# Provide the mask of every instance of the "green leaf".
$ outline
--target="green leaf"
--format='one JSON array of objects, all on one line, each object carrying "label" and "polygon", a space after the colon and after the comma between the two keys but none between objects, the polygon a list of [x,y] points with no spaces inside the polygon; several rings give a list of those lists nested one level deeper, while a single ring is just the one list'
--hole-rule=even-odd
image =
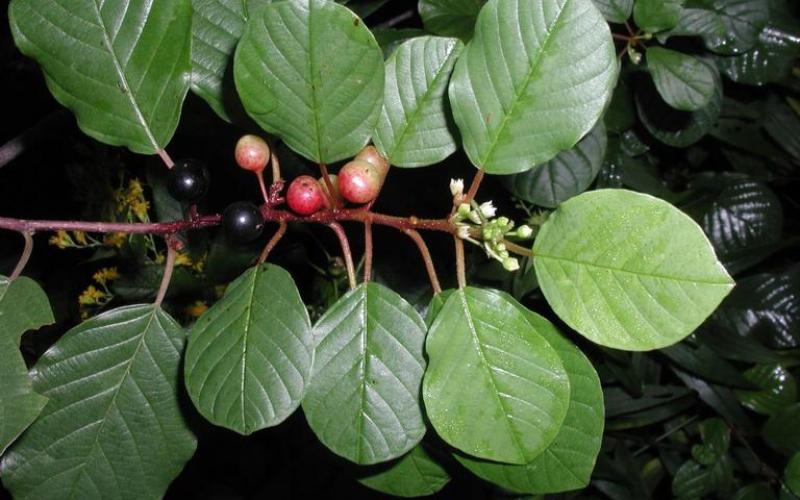
[{"label": "green leaf", "polygon": [[800,420],[800,403],[796,403],[792,405],[784,408],[769,418],[763,429],[763,435],[764,441],[774,449],[788,456],[790,456],[800,451],[800,427],[797,425]]},{"label": "green leaf", "polygon": [[93,138],[110,145],[125,146],[137,153],[152,154],[163,148],[170,140],[177,126],[183,102],[190,82],[191,12],[190,0],[180,0],[154,3],[145,0],[105,3],[88,0],[74,0],[67,5],[47,0],[12,0],[9,11],[12,30],[16,44],[23,53],[37,60],[43,70],[48,87],[56,99],[75,114],[81,129]]},{"label": "green leaf", "polygon": [[556,351],[560,357],[568,376],[570,387],[569,407],[562,426],[553,442],[537,457],[525,465],[508,465],[475,459],[459,454],[455,455],[459,462],[480,477],[511,491],[535,494],[555,493],[583,488],[588,485],[601,444],[604,424],[603,395],[599,379],[591,363],[576,346],[564,336],[546,319],[530,311],[523,309],[526,319],[534,328]]},{"label": "green leaf", "polygon": [[665,144],[675,147],[685,148],[699,141],[715,124],[722,108],[722,84],[721,79],[715,67],[708,61],[700,60],[713,73],[715,82],[713,95],[708,105],[694,112],[688,112],[675,109],[662,100],[660,95],[654,85],[645,84],[638,87],[635,99],[639,115],[646,129],[657,139]]},{"label": "green leaf", "polygon": [[432,33],[445,36],[454,36],[466,41],[472,37],[477,17],[486,0],[420,0],[418,6],[419,13],[426,30]]},{"label": "green leaf", "polygon": [[653,350],[676,343],[694,331],[712,312],[733,287],[733,282],[715,256],[712,248],[699,226],[672,205],[651,196],[623,190],[600,190],[583,194],[564,203],[551,215],[543,226],[533,246],[535,269],[544,295],[558,316],[574,329],[594,342],[610,347],[627,350]]},{"label": "green leaf", "polygon": [[623,133],[631,129],[636,123],[636,114],[634,101],[630,86],[629,79],[623,74],[619,79],[613,93],[612,99],[604,115],[603,120],[609,132]]},{"label": "green leaf", "polygon": [[251,15],[264,5],[274,0],[192,0],[193,13],[192,26],[192,49],[191,53],[192,69],[191,90],[208,103],[218,116],[227,121],[244,114],[241,102],[234,88],[233,75],[233,57],[236,46],[244,32],[245,25]]},{"label": "green leaf", "polygon": [[0,457],[7,448],[37,417],[47,402],[47,398],[34,392],[26,364],[19,350],[21,336],[26,331],[53,323],[54,319],[47,296],[37,283],[27,277],[19,277],[12,281],[0,275]]},{"label": "green leaf", "polygon": [[608,25],[590,0],[491,0],[480,12],[475,35],[456,64],[449,88],[454,117],[462,136],[465,150],[472,163],[492,174],[518,173],[551,159],[561,151],[572,148],[594,126],[609,100],[617,77],[618,66]]},{"label": "green leaf", "polygon": [[2,464],[4,484],[17,499],[77,499],[112,498],[127,499],[160,498],[194,452],[196,441],[181,413],[178,393],[181,357],[185,336],[184,330],[161,309],[150,305],[132,305],[111,310],[82,323],[65,334],[40,359],[32,371],[35,390],[50,399],[41,415],[4,456]]},{"label": "green leaf", "polygon": [[795,162],[800,163],[800,115],[782,99],[774,98],[767,101],[765,109],[763,126],[765,130],[769,135],[784,150],[791,155]]},{"label": "green leaf", "polygon": [[660,350],[664,355],[676,364],[684,369],[702,377],[703,379],[731,387],[736,387],[749,389],[754,388],[753,384],[739,372],[737,368],[730,363],[720,357],[710,349],[704,346],[693,348],[686,343],[680,343]]},{"label": "green leaf", "polygon": [[684,463],[676,472],[672,483],[672,490],[675,497],[682,499],[688,499],[703,498],[708,496],[724,486],[731,481],[733,473],[730,460],[725,457],[712,466],[707,467],[690,460]]},{"label": "green leaf", "polygon": [[450,476],[445,469],[434,460],[426,451],[423,445],[419,444],[397,461],[377,472],[357,479],[361,484],[374,490],[394,496],[407,498],[433,495],[441,490],[450,480]]},{"label": "green leaf", "polygon": [[386,62],[384,102],[374,135],[374,142],[379,151],[393,165],[403,167],[419,167],[439,163],[456,151],[456,141],[449,125],[446,92],[453,67],[464,45],[456,39],[425,36],[406,41],[395,50]]},{"label": "green leaf", "polygon": [[451,445],[476,457],[524,465],[537,457],[556,437],[567,413],[570,386],[564,367],[556,352],[542,335],[529,323],[516,302],[497,291],[466,288],[452,292],[430,329],[426,345],[429,363],[423,383],[423,396],[428,417],[440,436]]},{"label": "green leaf", "polygon": [[680,19],[683,6],[684,0],[636,0],[633,12],[635,24],[647,33],[656,33],[670,29],[676,26]]},{"label": "green leaf", "polygon": [[312,360],[313,341],[308,313],[291,276],[284,270],[271,264],[264,264],[250,269],[228,286],[224,297],[201,316],[192,329],[186,353],[185,380],[187,390],[198,411],[211,422],[245,435],[281,423],[300,405],[309,377]]},{"label": "green leaf", "polygon": [[718,21],[707,20],[697,25],[698,30],[697,34],[702,36],[707,47],[711,50],[720,54],[737,54],[747,51],[755,45],[762,30],[766,25],[769,19],[769,7],[767,1],[763,0],[692,0],[691,7],[697,7],[716,14]]},{"label": "green leaf", "polygon": [[592,131],[570,150],[560,153],[553,159],[526,172],[503,177],[502,182],[515,197],[543,207],[554,208],[564,201],[585,191],[594,181],[602,166],[606,151],[608,137],[602,120],[597,123]]},{"label": "green leaf", "polygon": [[420,388],[426,364],[423,355],[426,326],[416,310],[396,293],[377,283],[367,283],[346,294],[327,311],[313,329],[318,343],[315,350],[312,377],[302,406],[310,426],[321,442],[334,452],[352,461],[363,465],[383,462],[401,456],[419,443],[425,432],[420,399]]},{"label": "green leaf", "polygon": [[606,404],[606,430],[622,430],[648,426],[671,418],[683,412],[696,404],[696,400],[686,388],[680,387],[652,385],[644,387],[643,393],[639,397],[632,396],[625,390],[615,387],[609,387],[604,390],[604,396]]},{"label": "green leaf", "polygon": [[706,459],[710,459],[703,465],[712,465],[723,458],[730,448],[730,436],[731,432],[729,426],[722,418],[716,417],[705,420],[700,426],[700,431],[705,451]]},{"label": "green leaf", "polygon": [[632,13],[634,2],[634,0],[593,0],[598,9],[602,12],[607,21],[614,23],[624,23],[629,19]]},{"label": "green leaf", "polygon": [[753,411],[767,415],[772,415],[797,401],[797,383],[794,376],[782,366],[773,364],[774,365],[758,365],[744,372],[744,376],[762,390],[736,391],[736,395],[743,405]]},{"label": "green leaf", "polygon": [[752,85],[763,85],[775,82],[780,82],[790,74],[795,60],[800,54],[800,33],[787,30],[772,26],[767,26],[760,33],[754,46],[748,52],[732,56],[719,56],[715,60],[721,72],[737,83]]},{"label": "green leaf", "polygon": [[332,163],[355,155],[369,140],[380,111],[384,89],[384,69],[382,53],[376,41],[361,19],[345,7],[326,0],[306,0],[286,2],[276,2],[258,11],[248,23],[235,55],[234,72],[236,87],[248,114],[265,130],[278,136],[292,149],[307,159],[320,163]]},{"label": "green leaf", "polygon": [[372,30],[376,40],[381,47],[385,58],[387,58],[404,42],[413,38],[426,36],[427,34],[424,30],[416,28],[406,28],[400,29],[375,27]]},{"label": "green leaf", "polygon": [[785,471],[785,477],[784,479],[787,486],[794,494],[800,496],[800,452],[797,452],[792,458],[787,465]]},{"label": "green leaf", "polygon": [[712,384],[691,375],[679,369],[673,367],[672,369],[685,385],[695,391],[701,400],[713,409],[735,427],[738,427],[741,432],[752,432],[754,427],[752,422],[744,412],[741,407],[732,390],[721,386]]},{"label": "green leaf", "polygon": [[670,106],[682,111],[696,111],[707,106],[712,98],[717,84],[714,73],[709,67],[695,57],[675,51],[659,47],[651,47],[646,51],[648,68],[654,80],[655,85],[661,96]]}]

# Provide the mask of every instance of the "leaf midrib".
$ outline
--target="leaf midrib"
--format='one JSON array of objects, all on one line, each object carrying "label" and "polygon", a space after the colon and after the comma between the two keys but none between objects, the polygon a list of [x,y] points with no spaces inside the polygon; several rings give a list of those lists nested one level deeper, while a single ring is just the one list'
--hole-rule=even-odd
[{"label": "leaf midrib", "polygon": [[323,160],[321,127],[319,121],[319,110],[317,95],[317,86],[314,82],[315,75],[314,58],[314,45],[313,26],[314,10],[315,0],[309,0],[308,28],[309,46],[308,53],[309,80],[311,87],[311,93],[312,116],[315,134],[317,159],[321,164]]},{"label": "leaf midrib", "polygon": [[242,364],[240,386],[241,395],[240,400],[240,410],[242,421],[242,428],[245,433],[249,432],[245,411],[246,383],[246,373],[248,349],[248,339],[251,327],[252,319],[253,306],[256,284],[258,280],[258,276],[262,269],[258,266],[253,272],[253,279],[249,288],[247,314],[245,319],[243,336],[242,341]]}]

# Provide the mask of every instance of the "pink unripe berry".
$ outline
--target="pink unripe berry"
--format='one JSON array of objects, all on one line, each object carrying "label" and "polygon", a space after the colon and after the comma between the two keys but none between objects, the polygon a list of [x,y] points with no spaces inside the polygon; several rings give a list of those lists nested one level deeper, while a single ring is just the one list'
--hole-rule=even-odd
[{"label": "pink unripe berry", "polygon": [[286,197],[287,204],[291,210],[299,215],[304,216],[312,215],[322,209],[326,203],[326,198],[318,181],[314,178],[307,175],[303,175],[294,179],[289,186]]},{"label": "pink unripe berry", "polygon": [[243,169],[255,172],[263,171],[269,162],[271,153],[268,144],[261,138],[257,136],[248,134],[241,137],[238,141],[235,148],[235,158],[238,165]]},{"label": "pink unripe berry", "polygon": [[364,148],[356,155],[355,160],[362,160],[372,164],[378,169],[382,176],[385,176],[388,171],[389,167],[388,161],[381,155],[375,147],[370,145]]},{"label": "pink unripe berry", "polygon": [[353,203],[362,204],[367,203],[373,200],[378,196],[383,180],[384,176],[378,167],[364,160],[356,159],[344,165],[338,175],[339,179],[338,186],[342,196],[347,200]]}]

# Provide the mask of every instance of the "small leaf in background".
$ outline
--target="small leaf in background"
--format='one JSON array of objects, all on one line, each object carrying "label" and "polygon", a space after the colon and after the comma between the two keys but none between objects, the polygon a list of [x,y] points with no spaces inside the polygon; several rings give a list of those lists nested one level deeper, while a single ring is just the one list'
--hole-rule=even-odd
[{"label": "small leaf in background", "polygon": [[727,456],[709,466],[702,465],[692,460],[685,462],[678,470],[673,478],[672,491],[676,498],[686,499],[703,498],[721,490],[726,491],[732,486],[733,474],[731,463]]},{"label": "small leaf in background", "polygon": [[603,14],[607,21],[614,23],[625,23],[630,17],[633,10],[634,0],[593,0],[594,3]]},{"label": "small leaf in background", "polygon": [[604,123],[609,132],[622,133],[631,129],[636,123],[636,110],[630,83],[628,78],[624,72],[620,76],[613,93],[612,99],[607,109],[603,118]]},{"label": "small leaf in background", "polygon": [[682,111],[696,111],[707,106],[715,93],[717,82],[713,71],[701,61],[693,56],[661,47],[651,47],[646,51],[647,66],[653,78],[655,85],[661,96],[670,106]]},{"label": "small leaf in background", "polygon": [[25,332],[54,322],[53,314],[47,296],[37,283],[26,277],[19,277],[12,281],[0,275],[0,416],[0,457],[7,448],[37,417],[47,402],[47,398],[35,392],[25,362],[20,351],[20,339]]},{"label": "small leaf in background", "polygon": [[606,408],[606,428],[610,430],[620,430],[641,427],[662,421],[675,416],[695,405],[696,400],[688,389],[678,386],[660,385],[645,386],[643,393],[634,397],[624,389],[617,387],[604,387],[604,397]]},{"label": "small leaf in background", "polygon": [[419,167],[439,163],[456,151],[457,146],[448,117],[447,88],[453,67],[464,45],[456,39],[425,36],[406,41],[395,50],[386,62],[385,89],[383,105],[374,136],[375,145],[391,165],[402,167]]},{"label": "small leaf in background", "polygon": [[387,466],[381,465],[378,472],[363,476],[358,479],[359,483],[372,489],[390,495],[409,498],[433,495],[441,490],[450,480],[450,476],[447,471],[432,458],[423,445],[419,444],[401,458]]},{"label": "small leaf in background", "polygon": [[524,465],[538,456],[555,438],[563,422],[568,408],[570,387],[567,374],[557,353],[540,333],[528,322],[519,305],[508,296],[495,291],[471,288],[452,292],[430,329],[426,343],[429,364],[423,383],[423,394],[427,415],[436,431],[445,441],[462,451],[480,458]]},{"label": "small leaf in background", "polygon": [[788,488],[796,495],[800,496],[800,452],[797,452],[792,458],[787,465],[785,471],[785,481]]},{"label": "small leaf in background", "polygon": [[756,412],[767,415],[772,415],[797,401],[797,385],[795,377],[786,369],[779,365],[758,365],[744,372],[744,376],[762,390],[740,390],[735,392],[744,407]]},{"label": "small leaf in background", "polygon": [[762,85],[779,82],[786,78],[791,72],[794,62],[800,53],[800,28],[791,31],[767,25],[761,32],[755,45],[748,51],[740,55],[715,57],[715,61],[721,72],[735,82],[750,85]]},{"label": "small leaf in background", "polygon": [[376,40],[382,49],[385,58],[388,58],[400,45],[406,41],[414,38],[428,36],[427,32],[421,29],[411,28],[400,29],[375,27],[372,30]]},{"label": "small leaf in background", "polygon": [[750,389],[754,388],[754,384],[741,374],[736,367],[719,356],[713,351],[705,346],[693,347],[686,341],[663,349],[660,352],[680,367],[702,377],[703,379],[731,387]]},{"label": "small leaf in background", "polygon": [[538,235],[533,247],[535,268],[543,293],[558,316],[575,330],[598,344],[625,350],[652,350],[676,343],[694,331],[714,310],[733,287],[733,282],[715,256],[712,248],[699,226],[686,215],[670,204],[650,196],[623,190],[597,190],[568,200],[552,213]]},{"label": "small leaf in background", "polygon": [[196,450],[196,440],[183,418],[178,397],[181,356],[185,339],[185,330],[161,309],[150,305],[133,305],[110,310],[79,325],[66,333],[41,357],[33,369],[34,389],[50,399],[41,415],[2,458],[3,483],[18,499],[65,498],[75,499],[114,498],[126,499],[161,498]]},{"label": "small leaf in background", "polygon": [[403,455],[420,442],[425,432],[420,397],[420,388],[426,363],[423,354],[426,329],[423,320],[412,306],[396,293],[377,283],[367,283],[346,294],[328,310],[314,327],[314,334],[317,340],[312,378],[303,402],[303,409],[311,429],[331,451],[356,463],[364,465],[384,462]]},{"label": "small leaf in background", "polygon": [[[456,64],[449,91],[455,120],[462,135],[463,147],[473,164],[492,174],[509,174],[521,172],[551,159],[561,151],[572,148],[594,126],[609,100],[617,77],[618,66],[608,25],[591,0],[491,0],[481,11],[473,38]],[[502,53],[515,54],[514,58],[498,57]]]},{"label": "small leaf in background", "polygon": [[784,408],[771,416],[765,425],[762,432],[764,440],[768,444],[774,449],[788,456],[791,456],[800,451],[800,427],[797,422],[800,422],[800,403],[796,403],[792,405]]},{"label": "small leaf in background", "polygon": [[716,417],[703,421],[700,426],[700,431],[703,443],[696,445],[692,448],[692,455],[700,464],[708,466],[713,465],[723,458],[730,448],[731,432],[726,422],[720,418]]},{"label": "small leaf in background", "polygon": [[14,0],[10,5],[9,13],[14,40],[22,52],[35,59],[42,67],[50,90],[58,101],[74,113],[81,129],[88,135],[107,144],[126,147],[140,154],[154,154],[169,142],[178,124],[182,105],[189,87],[191,66],[190,59],[192,13],[190,0],[180,0],[154,3],[144,0],[100,4],[89,0],[70,1],[69,7],[47,0]]},{"label": "small leaf in background", "polygon": [[[692,6],[701,8],[716,14],[718,21],[702,23],[697,34],[703,36],[706,46],[713,51],[722,54],[738,54],[748,50],[754,46],[760,33],[765,26],[769,19],[769,9],[768,2],[764,0],[692,0]],[[701,29],[707,27],[712,29]]]},{"label": "small leaf in background", "polygon": [[266,131],[277,135],[292,149],[307,159],[320,163],[332,163],[355,155],[369,140],[380,111],[384,89],[384,68],[382,51],[364,22],[347,8],[327,0],[309,0],[305,2],[276,2],[260,9],[248,23],[235,55],[234,70],[236,87],[248,114]]},{"label": "small leaf in background", "polygon": [[636,0],[633,11],[634,20],[637,26],[648,33],[656,33],[670,29],[676,26],[680,19],[683,6],[684,0]]},{"label": "small leaf in background", "polygon": [[754,431],[754,425],[752,421],[743,410],[733,391],[725,387],[707,382],[700,378],[691,375],[673,366],[672,370],[685,385],[695,391],[700,399],[741,432],[747,433]]},{"label": "small leaf in background", "polygon": [[583,488],[588,485],[601,444],[604,424],[603,395],[599,379],[591,363],[580,350],[544,318],[521,307],[529,323],[543,336],[559,355],[569,378],[570,388],[570,403],[562,426],[553,442],[534,460],[524,465],[508,465],[471,458],[462,454],[454,455],[459,462],[480,477],[511,491],[534,494],[555,493]]},{"label": "small leaf in background", "polygon": [[554,208],[566,200],[583,192],[591,186],[600,170],[606,153],[607,134],[602,120],[597,123],[592,131],[570,150],[560,153],[553,159],[526,172],[503,177],[502,182],[515,197],[542,207]]},{"label": "small leaf in background", "polygon": [[432,33],[445,36],[454,36],[466,41],[472,37],[477,17],[486,0],[419,0],[418,8],[421,19],[426,30]]},{"label": "small leaf in background", "polygon": [[313,342],[308,314],[290,274],[277,266],[264,264],[248,270],[228,286],[224,297],[201,316],[195,324],[189,337],[185,365],[185,382],[187,390],[198,411],[211,422],[245,435],[281,423],[300,405],[311,370]]},{"label": "small leaf in background", "polygon": [[767,101],[763,126],[765,130],[796,162],[800,163],[800,117],[796,111],[789,106],[787,102],[777,99],[771,99]]}]

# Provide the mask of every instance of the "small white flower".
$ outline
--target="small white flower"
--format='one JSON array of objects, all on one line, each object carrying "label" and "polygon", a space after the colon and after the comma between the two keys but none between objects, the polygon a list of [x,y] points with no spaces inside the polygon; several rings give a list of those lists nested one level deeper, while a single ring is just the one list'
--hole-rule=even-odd
[{"label": "small white flower", "polygon": [[517,236],[523,239],[530,239],[533,235],[533,229],[529,226],[525,225],[521,225],[517,230]]},{"label": "small white flower", "polygon": [[456,227],[458,227],[457,232],[457,236],[461,239],[470,239],[470,226],[465,224],[460,224]]},{"label": "small white flower", "polygon": [[520,267],[518,260],[515,258],[508,257],[503,260],[502,264],[505,270],[510,272],[517,271]]},{"label": "small white flower", "polygon": [[463,179],[451,179],[450,184],[450,191],[454,197],[459,197],[463,195],[464,183]]},{"label": "small white flower", "polygon": [[493,205],[492,201],[488,201],[481,204],[479,208],[481,212],[485,218],[489,219],[493,218],[496,214],[497,210]]}]

